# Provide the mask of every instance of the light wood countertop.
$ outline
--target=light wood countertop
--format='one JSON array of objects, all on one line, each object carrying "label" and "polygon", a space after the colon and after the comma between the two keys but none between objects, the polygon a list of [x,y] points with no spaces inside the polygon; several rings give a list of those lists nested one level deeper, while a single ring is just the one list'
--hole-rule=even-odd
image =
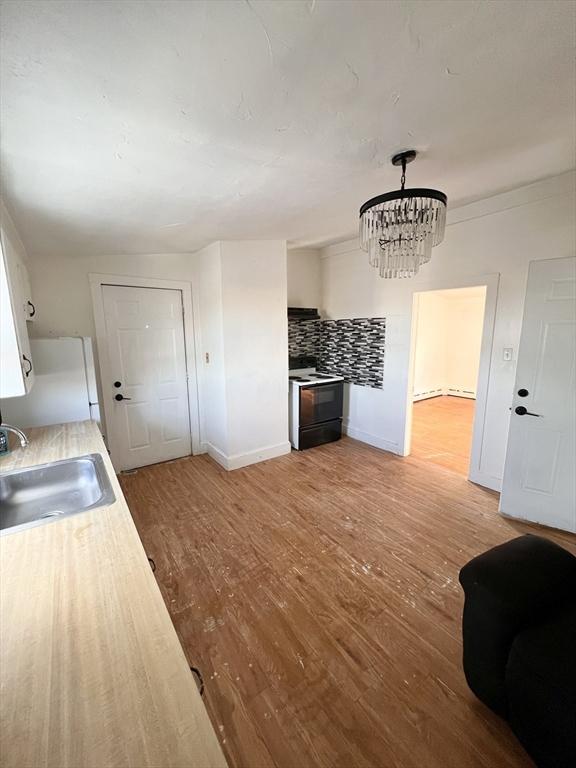
[{"label": "light wood countertop", "polygon": [[114,504],[0,538],[0,764],[4,768],[115,768],[120,765],[135,768],[225,768],[226,762],[158,588],[96,423],[82,422],[29,430],[30,447],[16,450],[0,460],[0,472],[91,453],[102,453],[116,498]]}]

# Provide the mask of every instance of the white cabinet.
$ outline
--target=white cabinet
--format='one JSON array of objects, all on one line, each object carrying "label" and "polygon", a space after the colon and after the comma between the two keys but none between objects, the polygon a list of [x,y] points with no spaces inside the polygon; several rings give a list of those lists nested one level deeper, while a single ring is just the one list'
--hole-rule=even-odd
[{"label": "white cabinet", "polygon": [[28,270],[25,264],[21,260],[18,264],[18,273],[20,292],[20,297],[22,309],[24,314],[25,320],[32,321],[35,319],[36,311],[32,298],[30,282]]},{"label": "white cabinet", "polygon": [[2,229],[0,239],[1,250],[0,269],[0,398],[21,396],[29,393],[34,381],[34,373],[27,326],[27,316],[32,310],[26,303],[31,300],[27,269],[18,249],[18,245],[13,242],[6,230]]}]

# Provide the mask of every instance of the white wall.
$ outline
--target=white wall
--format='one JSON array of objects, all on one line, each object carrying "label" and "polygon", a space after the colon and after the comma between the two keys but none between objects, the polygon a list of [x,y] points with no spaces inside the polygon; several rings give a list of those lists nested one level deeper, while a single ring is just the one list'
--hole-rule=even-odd
[{"label": "white wall", "polygon": [[[415,279],[407,280],[382,280],[367,263],[367,257],[354,240],[325,248],[322,255],[323,307],[331,318],[382,316],[388,318],[383,391],[349,386],[345,417],[350,434],[399,454],[404,452],[410,353],[412,304],[414,291],[451,288],[480,284],[486,275],[499,275],[499,282],[485,421],[480,460],[480,471],[486,484],[496,487],[501,485],[516,363],[515,356],[519,340],[528,267],[530,260],[558,258],[574,255],[576,235],[574,216],[575,198],[575,173],[568,173],[450,211],[445,241],[433,251],[432,260]],[[506,346],[514,349],[514,360],[503,361],[503,350]]]},{"label": "white wall", "polygon": [[478,373],[484,316],[485,287],[430,291],[416,294],[415,312],[416,332],[414,359],[414,399],[446,394],[475,397]]},{"label": "white wall", "polygon": [[[190,282],[192,287],[197,348],[201,441],[206,447],[214,446],[213,454],[228,469],[289,451],[287,407],[287,293],[286,246],[284,241],[216,243],[194,254],[155,254],[135,256],[125,255],[67,258],[33,258],[30,262],[32,290],[37,306],[37,320],[32,327],[35,337],[66,336],[96,336],[88,277],[90,273],[113,274]],[[205,363],[205,352],[210,353],[210,364]]]},{"label": "white wall", "polygon": [[215,243],[193,255],[197,270],[197,309],[196,316],[199,320],[199,336],[201,347],[197,352],[201,406],[200,410],[201,438],[204,449],[212,448],[223,455],[228,455],[228,419],[226,395],[223,324],[221,243]]},{"label": "white wall", "polygon": [[225,372],[229,435],[227,467],[233,468],[289,452],[288,427],[288,340],[287,317],[286,244],[282,241],[222,242],[222,290]]},{"label": "white wall", "polygon": [[416,321],[416,338],[414,362],[414,383],[413,390],[415,399],[434,394],[443,394],[447,380],[447,331],[446,300],[441,292],[426,292],[418,295],[418,300],[415,310],[417,314]]},{"label": "white wall", "polygon": [[[31,335],[37,338],[77,336],[88,336],[95,340],[96,335],[88,274],[93,273],[163,279],[190,282],[194,293],[197,289],[195,263],[192,254],[178,254],[152,254],[136,256],[126,255],[104,255],[96,257],[31,257],[29,261],[31,288],[36,308],[35,322],[30,325]],[[102,399],[97,353],[95,348],[95,360],[97,372],[97,383],[100,403]]]},{"label": "white wall", "polygon": [[[478,375],[484,318],[485,296],[486,290],[483,288],[478,291],[474,289],[465,289],[445,292],[447,333],[446,340],[446,388],[449,393],[475,397]],[[473,295],[466,295],[467,291],[474,291]]]},{"label": "white wall", "polygon": [[188,253],[177,254],[119,255],[106,255],[84,258],[80,256],[73,258],[68,257],[52,258],[32,257],[29,264],[33,295],[37,304],[37,316],[32,328],[34,337],[63,336],[96,336],[88,275],[92,273],[111,274],[182,281],[194,283],[196,273],[193,255]]},{"label": "white wall", "polygon": [[322,295],[321,284],[321,270],[320,251],[316,249],[292,249],[287,252],[288,306],[293,307],[313,307],[320,308]]}]

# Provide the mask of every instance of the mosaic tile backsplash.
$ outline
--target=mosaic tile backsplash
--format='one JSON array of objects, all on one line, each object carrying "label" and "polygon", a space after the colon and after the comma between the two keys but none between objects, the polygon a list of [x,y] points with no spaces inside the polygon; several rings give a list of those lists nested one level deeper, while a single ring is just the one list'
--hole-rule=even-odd
[{"label": "mosaic tile backsplash", "polygon": [[288,337],[289,357],[312,356],[319,357],[321,325],[323,321],[319,320],[288,319]]},{"label": "mosaic tile backsplash", "polygon": [[342,376],[348,383],[375,388],[382,388],[385,345],[386,318],[361,318],[338,320],[289,320],[289,356],[316,355],[318,370]]}]

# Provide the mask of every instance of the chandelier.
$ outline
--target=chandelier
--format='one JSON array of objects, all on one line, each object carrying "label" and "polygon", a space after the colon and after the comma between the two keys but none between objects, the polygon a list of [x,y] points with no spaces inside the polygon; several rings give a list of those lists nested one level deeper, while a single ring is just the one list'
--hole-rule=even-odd
[{"label": "chandelier", "polygon": [[430,260],[432,247],[441,243],[444,237],[446,216],[447,196],[438,190],[423,188],[405,189],[405,179],[406,165],[416,159],[416,151],[410,150],[394,155],[392,165],[402,167],[401,189],[369,199],[360,209],[360,246],[369,254],[369,263],[379,270],[380,276],[386,278],[412,277],[418,273],[420,266]]}]

